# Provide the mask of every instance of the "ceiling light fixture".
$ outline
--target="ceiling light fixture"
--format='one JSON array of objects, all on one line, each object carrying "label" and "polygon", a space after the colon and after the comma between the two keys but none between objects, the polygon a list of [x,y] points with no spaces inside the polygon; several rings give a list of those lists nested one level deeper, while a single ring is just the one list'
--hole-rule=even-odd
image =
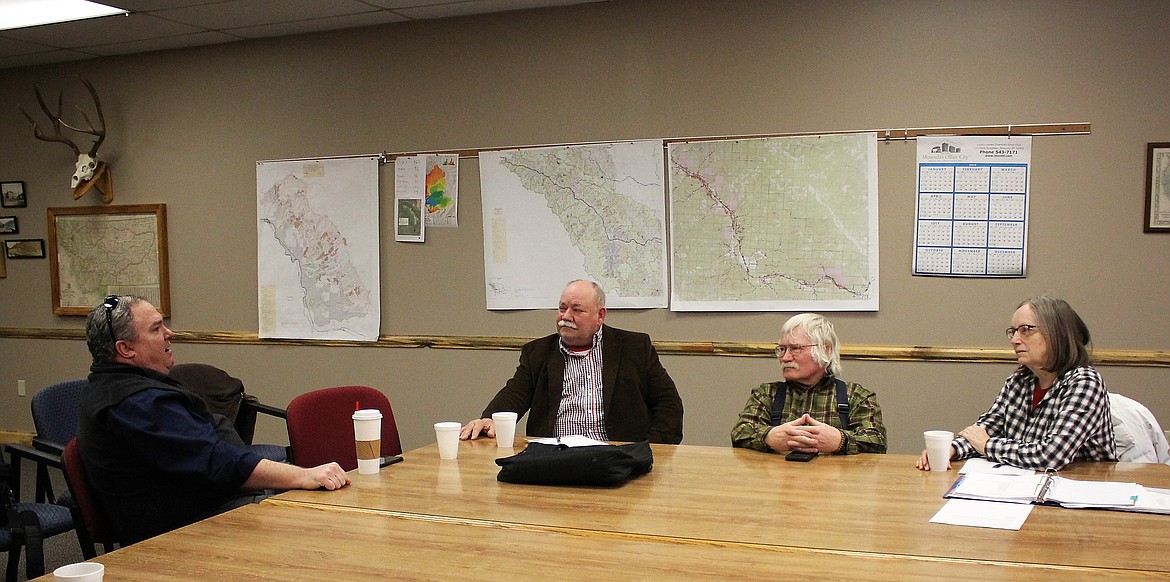
[{"label": "ceiling light fixture", "polygon": [[115,15],[127,15],[129,11],[85,0],[0,0],[0,30],[6,30]]}]

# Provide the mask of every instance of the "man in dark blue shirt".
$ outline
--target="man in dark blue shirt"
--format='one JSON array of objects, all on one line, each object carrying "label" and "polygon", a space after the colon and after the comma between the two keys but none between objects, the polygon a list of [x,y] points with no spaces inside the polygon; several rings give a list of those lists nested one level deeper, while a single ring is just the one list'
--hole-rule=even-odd
[{"label": "man in dark blue shirt", "polygon": [[307,469],[266,460],[247,449],[227,418],[211,413],[202,399],[167,375],[174,362],[170,347],[171,331],[164,325],[162,315],[147,300],[133,296],[110,296],[87,317],[87,343],[93,359],[88,386],[82,392],[77,443],[90,480],[123,543],[133,543],[262,498],[268,489],[338,489],[350,483],[350,479],[336,462]]}]

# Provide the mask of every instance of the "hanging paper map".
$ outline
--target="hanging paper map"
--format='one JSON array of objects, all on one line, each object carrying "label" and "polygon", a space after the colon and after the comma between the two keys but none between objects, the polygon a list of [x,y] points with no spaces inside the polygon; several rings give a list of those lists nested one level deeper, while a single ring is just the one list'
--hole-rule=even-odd
[{"label": "hanging paper map", "polygon": [[395,159],[394,202],[394,241],[399,242],[408,242],[421,243],[425,242],[425,231],[428,224],[425,218],[426,210],[426,155],[400,156]]},{"label": "hanging paper map", "polygon": [[565,284],[574,279],[596,280],[607,293],[607,307],[666,307],[666,247],[662,141],[643,141],[564,147],[533,148],[480,152],[487,309],[554,309]]},{"label": "hanging paper map", "polygon": [[426,227],[458,227],[458,156],[454,154],[425,154]]},{"label": "hanging paper map", "polygon": [[378,156],[310,161],[257,162],[258,266],[259,336],[268,338],[335,339],[377,341],[380,321],[378,193]]},{"label": "hanging paper map", "polygon": [[878,206],[876,140],[874,133],[671,143],[669,149],[672,311],[745,311],[878,310]]}]

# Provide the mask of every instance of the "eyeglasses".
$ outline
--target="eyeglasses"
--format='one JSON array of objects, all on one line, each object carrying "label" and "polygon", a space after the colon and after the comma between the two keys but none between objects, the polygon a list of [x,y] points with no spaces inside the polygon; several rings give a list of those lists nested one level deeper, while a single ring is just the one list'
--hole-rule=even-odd
[{"label": "eyeglasses", "polygon": [[112,324],[112,311],[119,305],[119,297],[116,295],[108,295],[101,306],[105,308],[105,314],[108,328],[112,342],[116,344],[118,340],[115,335]]},{"label": "eyeglasses", "polygon": [[1008,340],[1012,339],[1015,335],[1018,332],[1021,339],[1029,337],[1038,330],[1038,326],[1034,325],[1025,324],[1015,327],[1010,327],[1005,330]]},{"label": "eyeglasses", "polygon": [[775,357],[782,357],[787,353],[791,354],[793,357],[797,357],[807,348],[813,347],[817,344],[810,344],[806,345],[793,345],[791,346],[779,345],[774,349]]}]

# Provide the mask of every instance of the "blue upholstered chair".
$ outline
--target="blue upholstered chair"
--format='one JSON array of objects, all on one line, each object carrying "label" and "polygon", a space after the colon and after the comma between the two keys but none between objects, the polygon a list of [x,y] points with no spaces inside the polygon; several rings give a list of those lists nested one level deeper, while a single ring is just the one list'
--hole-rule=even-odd
[{"label": "blue upholstered chair", "polygon": [[54,494],[49,474],[49,468],[60,468],[60,456],[66,443],[76,435],[79,419],[79,403],[81,391],[89,383],[85,378],[56,383],[40,390],[32,397],[31,410],[36,433],[31,448],[20,445],[9,445],[8,450],[12,456],[15,488],[20,490],[21,460],[29,460],[37,464],[36,475],[35,502],[58,503],[67,507],[73,504],[66,490],[59,500]]},{"label": "blue upholstered chair", "polygon": [[[78,428],[80,393],[89,384],[85,378],[56,383],[40,390],[32,397],[31,408],[36,433],[30,446],[12,443],[4,447],[12,458],[11,472],[7,477],[12,491],[18,496],[21,490],[22,460],[36,463],[36,482],[33,503],[16,503],[8,508],[6,517],[13,532],[18,551],[20,546],[25,547],[26,569],[29,579],[44,573],[43,539],[75,529],[70,509],[74,503],[68,491],[63,491],[60,496],[54,495],[49,469],[58,470],[62,468],[61,454],[67,442],[72,439]],[[14,563],[9,570],[16,572]]]},{"label": "blue upholstered chair", "polygon": [[43,575],[45,570],[43,539],[75,529],[69,508],[49,503],[22,503],[17,500],[19,489],[14,477],[15,467],[8,464],[0,456],[0,494],[5,506],[5,511],[0,517],[0,550],[8,553],[5,582],[14,582],[17,578],[20,548],[25,548],[26,577],[30,579]]}]

